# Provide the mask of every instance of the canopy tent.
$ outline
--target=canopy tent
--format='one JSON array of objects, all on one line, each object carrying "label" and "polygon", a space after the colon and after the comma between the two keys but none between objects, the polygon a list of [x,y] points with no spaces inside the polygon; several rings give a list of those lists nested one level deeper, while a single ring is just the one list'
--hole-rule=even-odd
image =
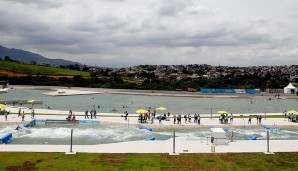
[{"label": "canopy tent", "polygon": [[142,109],[140,109],[135,112],[137,113],[148,113],[148,110]]},{"label": "canopy tent", "polygon": [[155,110],[167,110],[167,108],[163,107],[159,107]]},{"label": "canopy tent", "polygon": [[294,87],[290,82],[288,86],[284,88],[284,93],[289,94],[295,94],[297,92],[297,88],[295,87]]},{"label": "canopy tent", "polygon": [[0,110],[2,108],[6,108],[6,105],[2,104],[0,104]]},{"label": "canopy tent", "polygon": [[230,114],[228,112],[224,111],[218,111],[219,114]]}]

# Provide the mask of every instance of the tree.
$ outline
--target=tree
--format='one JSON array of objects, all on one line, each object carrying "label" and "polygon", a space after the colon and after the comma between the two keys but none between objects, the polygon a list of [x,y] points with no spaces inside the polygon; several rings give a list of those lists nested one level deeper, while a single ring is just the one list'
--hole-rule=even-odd
[{"label": "tree", "polygon": [[90,69],[88,67],[84,65],[82,71],[88,71]]},{"label": "tree", "polygon": [[9,56],[5,56],[5,60],[7,61],[11,61],[11,58]]}]

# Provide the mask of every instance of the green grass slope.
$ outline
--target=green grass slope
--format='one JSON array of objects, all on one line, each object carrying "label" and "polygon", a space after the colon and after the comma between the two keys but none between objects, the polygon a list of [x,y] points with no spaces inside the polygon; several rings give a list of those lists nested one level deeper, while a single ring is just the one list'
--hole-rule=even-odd
[{"label": "green grass slope", "polygon": [[75,155],[66,155],[63,153],[26,153],[4,152],[0,152],[0,170],[23,171],[23,170],[46,171],[46,170],[55,171],[70,170],[68,171],[101,170],[118,170],[155,171],[170,171],[174,170],[195,171],[199,170],[216,171],[234,171],[238,170],[271,171],[277,171],[281,170],[290,171],[296,171],[298,167],[298,157],[297,153],[276,153],[273,155],[268,155],[261,153],[234,153],[212,154],[182,154],[178,156],[171,156],[167,154],[103,154],[79,153]]},{"label": "green grass slope", "polygon": [[0,61],[0,70],[5,70],[19,73],[26,74],[35,75],[39,74],[41,75],[60,76],[72,76],[77,75],[86,76],[90,76],[90,74],[88,72],[78,71],[66,69],[59,68],[55,68],[43,66],[33,65],[20,63],[1,60]]}]

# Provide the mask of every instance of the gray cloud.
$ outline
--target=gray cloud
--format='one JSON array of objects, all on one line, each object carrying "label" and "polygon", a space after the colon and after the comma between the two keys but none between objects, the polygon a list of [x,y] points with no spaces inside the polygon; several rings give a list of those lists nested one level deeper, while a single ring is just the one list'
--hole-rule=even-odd
[{"label": "gray cloud", "polygon": [[38,8],[53,8],[60,7],[63,3],[56,0],[3,0],[5,1],[9,1],[10,3],[13,2],[22,4],[27,5]]},{"label": "gray cloud", "polygon": [[[74,0],[59,1],[49,0],[40,1],[36,0],[23,1],[19,0],[2,0],[0,4],[0,27],[1,45],[38,52],[47,57],[68,59],[91,64],[98,63],[108,66],[128,66],[142,64],[172,64],[205,63],[217,65],[219,61],[232,65],[257,65],[266,63],[271,64],[292,64],[297,56],[297,39],[298,21],[293,19],[297,16],[297,3],[293,0],[289,0],[285,2],[277,2],[273,4],[266,0],[248,2],[243,0],[237,5],[232,0],[228,0],[223,3],[218,0],[212,2],[193,0],[180,1],[156,0],[143,1],[133,0],[117,0],[113,1],[107,0],[90,0],[86,1]],[[266,12],[278,10],[276,13]]]},{"label": "gray cloud", "polygon": [[186,1],[173,0],[169,2],[170,1],[165,0],[161,0],[160,6],[158,8],[158,12],[160,15],[171,16],[175,17],[174,16],[178,15],[179,12],[183,10],[188,6],[191,6],[191,1],[185,0]]}]

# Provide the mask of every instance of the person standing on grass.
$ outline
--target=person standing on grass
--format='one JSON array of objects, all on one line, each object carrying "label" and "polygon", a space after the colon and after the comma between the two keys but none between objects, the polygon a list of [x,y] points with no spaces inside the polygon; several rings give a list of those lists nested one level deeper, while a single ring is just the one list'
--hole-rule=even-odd
[{"label": "person standing on grass", "polygon": [[230,117],[230,123],[233,123],[233,114],[231,112]]},{"label": "person standing on grass", "polygon": [[259,123],[259,115],[257,115],[257,126]]},{"label": "person standing on grass", "polygon": [[128,112],[126,111],[123,113],[125,114],[124,119],[127,120],[128,116]]},{"label": "person standing on grass", "polygon": [[197,119],[197,124],[201,125],[200,124],[200,118],[201,120],[200,114],[198,114]]},{"label": "person standing on grass", "polygon": [[8,113],[7,111],[4,111],[5,119],[5,121],[7,121],[7,117]]},{"label": "person standing on grass", "polygon": [[234,132],[232,130],[231,133],[230,142],[233,142],[234,138]]},{"label": "person standing on grass", "polygon": [[176,115],[174,115],[173,119],[174,117],[174,124],[176,124]]},{"label": "person standing on grass", "polygon": [[224,123],[223,122],[222,120],[223,120],[222,114],[220,114],[219,119],[220,124]]},{"label": "person standing on grass", "polygon": [[32,108],[31,114],[31,118],[34,119],[35,113],[33,109]]},{"label": "person standing on grass", "polygon": [[159,124],[162,124],[162,115],[160,115],[158,119],[159,119]]},{"label": "person standing on grass", "polygon": [[91,119],[93,119],[93,108],[90,112]]},{"label": "person standing on grass", "polygon": [[250,114],[248,121],[248,124],[251,124],[251,120],[252,118]]},{"label": "person standing on grass", "polygon": [[74,112],[72,116],[72,121],[75,122],[76,118]]},{"label": "person standing on grass", "polygon": [[181,124],[182,117],[180,113],[178,116],[178,124]]},{"label": "person standing on grass", "polygon": [[291,115],[292,117],[292,114],[290,112],[288,115],[288,121],[290,122],[292,119]]},{"label": "person standing on grass", "polygon": [[24,121],[25,115],[24,110],[21,116],[22,116],[22,121]]},{"label": "person standing on grass", "polygon": [[21,115],[21,108],[19,108],[18,115],[19,118]]},{"label": "person standing on grass", "polygon": [[94,112],[93,115],[94,113],[94,118],[96,118],[96,114],[97,114],[96,110],[94,108]]},{"label": "person standing on grass", "polygon": [[86,118],[89,119],[88,112],[88,110],[86,110],[85,113],[85,120]]},{"label": "person standing on grass", "polygon": [[197,123],[198,117],[196,113],[194,115],[194,123]]}]

